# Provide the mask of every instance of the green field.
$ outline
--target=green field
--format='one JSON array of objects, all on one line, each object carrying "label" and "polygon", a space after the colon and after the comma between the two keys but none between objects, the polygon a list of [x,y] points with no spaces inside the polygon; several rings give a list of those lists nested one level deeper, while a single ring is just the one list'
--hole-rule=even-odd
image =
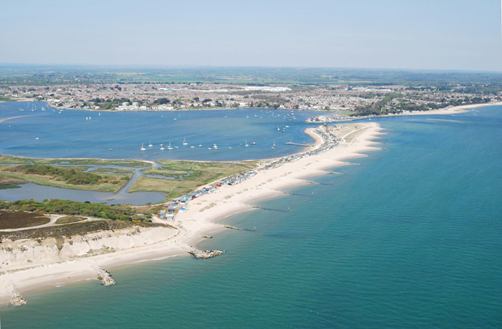
[{"label": "green field", "polygon": [[[225,177],[248,171],[256,166],[257,161],[227,162],[181,161],[163,160],[158,161],[159,167],[154,169],[150,163],[141,161],[131,160],[70,159],[40,159],[0,156],[0,186],[9,187],[28,182],[48,186],[63,188],[99,191],[106,192],[116,192],[130,179],[134,170],[138,168],[143,169],[143,174],[132,187],[129,192],[165,192],[168,200],[192,191],[199,187]],[[95,170],[88,171],[89,167]]]},{"label": "green field", "polygon": [[153,175],[165,177],[161,178],[144,176],[139,179],[132,188],[130,192],[139,191],[154,191],[166,193],[168,199],[174,198],[194,190],[199,187],[225,177],[248,171],[256,166],[256,161],[234,162],[206,162],[184,161],[159,161],[161,167],[157,169],[153,169],[145,171],[145,175]]},{"label": "green field", "polygon": [[0,157],[0,185],[14,185],[28,182],[43,185],[64,188],[90,190],[108,192],[114,192],[119,190],[130,178],[132,174],[132,168],[99,168],[94,172],[86,172],[89,167],[97,165],[132,165],[137,168],[141,163],[144,167],[147,164],[140,162],[127,161],[121,162],[117,161],[93,160],[68,160],[46,159],[34,159],[10,157]]},{"label": "green field", "polygon": [[60,225],[67,224],[72,224],[78,222],[80,222],[86,220],[86,218],[85,217],[77,216],[67,215],[57,219],[55,223]]},{"label": "green field", "polygon": [[141,219],[145,216],[139,215],[134,208],[122,205],[107,205],[99,203],[93,203],[64,200],[47,200],[40,202],[32,200],[21,200],[12,202],[0,201],[0,211],[9,212],[23,212],[45,214],[60,214],[72,216],[87,216],[96,217],[104,219],[129,221],[137,219]]},{"label": "green field", "polygon": [[72,166],[113,166],[132,167],[137,168],[148,167],[151,165],[145,161],[133,160],[123,160],[93,159],[89,158],[75,159],[41,158],[32,158],[9,156],[0,156],[0,165],[17,164],[44,164]]}]

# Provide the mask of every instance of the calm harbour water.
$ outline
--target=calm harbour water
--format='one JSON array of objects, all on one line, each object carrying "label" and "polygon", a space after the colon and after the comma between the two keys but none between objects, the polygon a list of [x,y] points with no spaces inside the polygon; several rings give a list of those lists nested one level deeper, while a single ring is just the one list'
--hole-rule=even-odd
[{"label": "calm harbour water", "polygon": [[[244,109],[236,110],[210,110],[186,112],[95,112],[78,110],[60,111],[50,108],[44,103],[8,103],[0,103],[0,154],[34,157],[133,159],[159,160],[164,159],[225,160],[258,159],[281,156],[299,151],[303,144],[313,143],[309,136],[304,134],[304,129],[309,126],[303,122],[313,112],[294,112],[283,110]],[[0,200],[12,201],[30,199],[63,198],[78,201],[102,202],[113,204],[122,203],[138,205],[161,202],[166,198],[162,193],[148,192],[123,193],[119,195],[114,193],[73,190],[30,184],[26,184],[14,189],[0,189]],[[147,150],[141,152],[141,145]],[[167,150],[170,144],[173,150]],[[165,150],[160,150],[162,143]],[[219,149],[213,148],[215,143]]]},{"label": "calm harbour water", "polygon": [[290,196],[261,203],[264,207],[287,212],[256,211],[231,218],[233,225],[245,228],[256,228],[256,232],[232,231],[219,235],[205,245],[227,250],[225,255],[208,261],[195,261],[188,257],[133,266],[112,271],[119,285],[105,289],[93,281],[30,295],[27,307],[3,309],[2,322],[5,328],[351,328],[498,328],[502,327],[502,203],[502,107],[493,107],[454,116],[399,118],[380,120],[387,133],[381,140],[383,149],[369,154],[368,158],[354,160],[355,165],[336,169],[339,173],[316,178],[317,184],[293,190]]},{"label": "calm harbour water", "polygon": [[[94,112],[78,110],[58,111],[52,109],[43,103],[9,103],[0,103],[0,120],[4,118],[14,118],[0,124],[0,154],[6,154],[31,157],[97,158],[156,159],[232,160],[267,158],[288,154],[300,150],[302,146],[286,144],[290,142],[301,144],[313,141],[302,132],[307,126],[304,122],[313,112],[294,112],[283,110],[242,109],[238,110],[212,110],[181,112]],[[160,143],[166,148],[170,143],[173,151],[160,151]],[[217,150],[211,149],[214,143],[218,146]],[[141,144],[147,150],[141,151]],[[244,148],[246,141],[250,146]],[[272,149],[274,141],[277,147]]]}]

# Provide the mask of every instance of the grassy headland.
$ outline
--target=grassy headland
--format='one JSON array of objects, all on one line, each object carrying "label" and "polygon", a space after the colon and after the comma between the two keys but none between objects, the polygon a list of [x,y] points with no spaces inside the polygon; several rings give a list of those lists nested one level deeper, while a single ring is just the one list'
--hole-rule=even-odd
[{"label": "grassy headland", "polygon": [[21,200],[13,202],[0,201],[0,210],[7,212],[24,212],[44,214],[61,214],[75,216],[83,216],[96,217],[105,219],[131,221],[144,219],[145,217],[137,213],[136,210],[131,207],[120,205],[107,205],[99,203],[80,202],[65,200],[45,200],[41,202],[30,200]]}]

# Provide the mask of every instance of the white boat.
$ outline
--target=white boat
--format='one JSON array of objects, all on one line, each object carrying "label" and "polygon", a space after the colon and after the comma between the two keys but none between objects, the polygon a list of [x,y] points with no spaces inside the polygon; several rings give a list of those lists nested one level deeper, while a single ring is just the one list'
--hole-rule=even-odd
[{"label": "white boat", "polygon": [[184,137],[182,144],[183,146],[187,146],[188,144],[188,143]]},{"label": "white boat", "polygon": [[141,144],[140,151],[146,151],[146,149],[143,144]]},{"label": "white boat", "polygon": [[217,150],[218,149],[218,145],[217,144],[213,144],[213,149]]},{"label": "white boat", "polygon": [[172,148],[170,141],[167,147],[168,150],[173,150],[173,146]]},{"label": "white boat", "polygon": [[244,147],[247,147],[245,148],[249,147],[249,145],[246,139],[246,143],[245,141]]},{"label": "white boat", "polygon": [[148,146],[150,148],[154,147],[153,146],[153,144],[149,143]]},{"label": "white boat", "polygon": [[164,144],[160,144],[160,150],[163,151],[165,150],[164,146],[162,145]]}]

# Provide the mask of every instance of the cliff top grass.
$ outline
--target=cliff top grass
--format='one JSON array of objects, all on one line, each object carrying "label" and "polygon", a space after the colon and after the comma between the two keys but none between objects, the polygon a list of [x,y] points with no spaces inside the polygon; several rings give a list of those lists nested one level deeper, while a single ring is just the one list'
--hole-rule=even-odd
[{"label": "cliff top grass", "polygon": [[81,202],[66,200],[46,200],[41,202],[32,200],[21,200],[12,202],[4,201],[0,201],[0,211],[9,212],[24,212],[44,214],[58,214],[76,216],[84,216],[95,217],[105,219],[128,221],[141,220],[145,217],[138,213],[134,208],[122,205],[109,205],[98,203]]},{"label": "cliff top grass", "polygon": [[70,237],[76,235],[81,235],[93,232],[108,230],[114,230],[126,228],[136,225],[142,226],[147,224],[135,224],[131,222],[106,220],[100,221],[80,222],[69,225],[48,226],[48,227],[11,232],[0,232],[0,241],[7,239],[13,240],[24,239],[40,239],[52,237],[57,238],[64,236]]}]

